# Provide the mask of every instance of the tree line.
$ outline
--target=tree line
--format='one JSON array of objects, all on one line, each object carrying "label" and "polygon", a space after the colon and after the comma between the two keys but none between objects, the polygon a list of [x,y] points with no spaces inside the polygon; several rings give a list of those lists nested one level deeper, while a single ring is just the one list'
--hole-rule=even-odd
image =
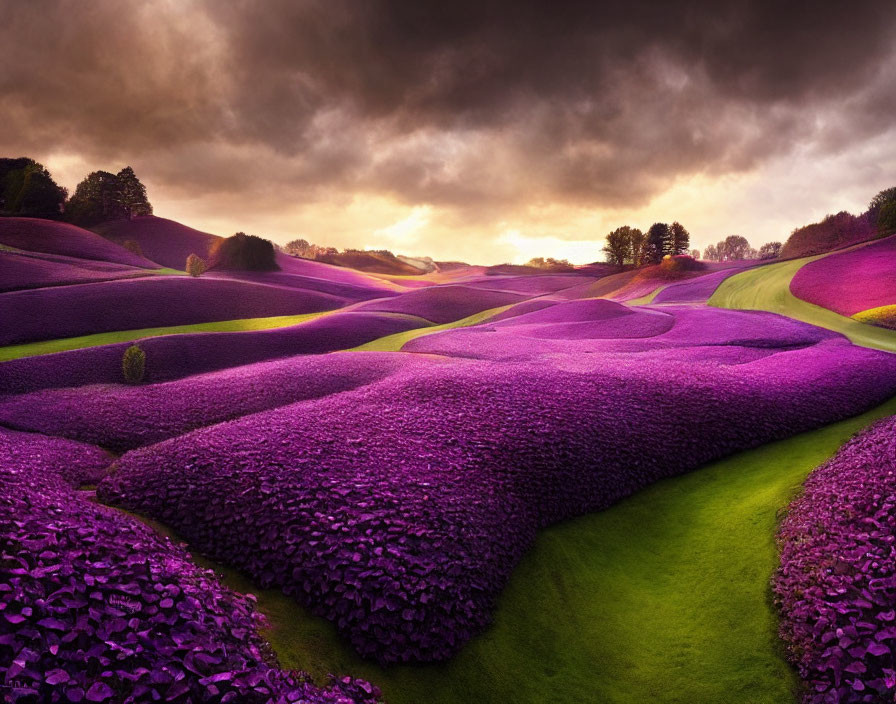
[{"label": "tree line", "polygon": [[146,189],[129,165],[115,174],[104,171],[94,171],[78,184],[70,199],[67,189],[58,185],[44,166],[31,158],[23,157],[18,159],[0,158],[0,216],[35,217],[62,220],[83,227],[88,227],[104,222],[152,214],[153,210],[147,196]]},{"label": "tree line", "polygon": [[[690,235],[686,228],[677,221],[671,224],[655,223],[644,234],[640,229],[627,226],[620,227],[608,234],[603,249],[608,263],[618,266],[628,266],[639,267],[659,264],[667,256],[689,255],[695,259],[701,259],[700,249],[689,250],[690,242]],[[780,242],[765,243],[759,250],[754,249],[744,237],[737,235],[731,235],[714,245],[709,245],[703,252],[702,259],[713,261],[729,261],[747,259],[767,259],[779,256],[782,246]]]},{"label": "tree line", "polygon": [[627,226],[618,228],[606,236],[606,244],[603,249],[609,263],[619,266],[631,265],[637,267],[659,264],[664,257],[685,254],[689,251],[690,236],[685,227],[676,221],[670,225],[666,223],[654,223],[645,234],[640,229]]}]

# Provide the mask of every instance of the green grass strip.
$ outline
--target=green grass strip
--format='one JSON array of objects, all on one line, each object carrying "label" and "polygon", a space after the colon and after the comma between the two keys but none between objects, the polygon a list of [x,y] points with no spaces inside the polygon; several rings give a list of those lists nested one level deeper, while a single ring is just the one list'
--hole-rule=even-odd
[{"label": "green grass strip", "polygon": [[779,513],[797,494],[806,476],[853,434],[876,419],[896,413],[895,399],[865,414],[722,460],[690,473],[655,484],[607,510],[561,523],[541,532],[532,550],[521,561],[500,599],[494,624],[446,664],[380,667],[359,658],[338,636],[331,623],[313,616],[277,590],[258,590],[240,573],[197,557],[198,564],[215,569],[232,589],[257,594],[259,607],[271,624],[262,634],[271,642],[282,666],[310,671],[321,682],[328,672],[364,677],[381,687],[389,704],[522,704],[599,702],[603,704],[796,704],[798,681],[781,654],[769,581],[778,561],[774,538]]},{"label": "green grass strip", "polygon": [[643,296],[625,301],[623,301],[626,305],[637,306],[650,304],[661,291],[670,284],[665,284],[658,287],[650,293]]},{"label": "green grass strip", "polygon": [[474,325],[484,321],[510,308],[515,304],[512,304],[485,310],[454,322],[415,329],[382,337],[355,348],[349,351],[399,351],[408,342],[419,337],[450,329]]},{"label": "green grass strip", "polygon": [[841,333],[857,345],[894,352],[896,348],[896,331],[868,325],[798,298],[791,293],[790,284],[793,277],[802,266],[828,255],[825,254],[772,264],[752,269],[725,279],[710,298],[708,305],[730,309],[763,310],[782,314],[792,318]]},{"label": "green grass strip", "polygon": [[0,347],[0,362],[26,357],[50,354],[58,352],[110,344],[133,341],[145,338],[166,335],[208,332],[235,332],[271,329],[295,325],[336,311],[329,311],[322,313],[241,319],[186,325],[149,328],[119,331]]}]

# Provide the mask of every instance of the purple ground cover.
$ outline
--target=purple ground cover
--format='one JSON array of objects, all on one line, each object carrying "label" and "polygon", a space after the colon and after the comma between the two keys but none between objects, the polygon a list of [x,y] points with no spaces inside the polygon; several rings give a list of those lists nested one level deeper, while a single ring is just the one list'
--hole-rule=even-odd
[{"label": "purple ground cover", "polygon": [[[147,354],[145,382],[152,383],[182,378],[191,375],[288,356],[324,353],[352,348],[382,337],[426,325],[421,319],[380,313],[337,312],[294,326],[260,331],[191,333],[148,338],[138,343]],[[114,384],[122,382],[121,362],[125,349],[133,343],[128,342],[18,359],[0,363],[0,394],[17,394],[49,388],[80,386],[91,384]]]},{"label": "purple ground cover", "polygon": [[58,255],[22,254],[0,251],[0,292],[12,291],[22,289],[85,283],[149,275],[151,271],[114,263],[95,260],[86,260]]},{"label": "purple ground cover", "polygon": [[741,273],[742,268],[730,268],[703,275],[685,282],[673,284],[660,291],[657,296],[653,299],[652,303],[702,303],[708,300],[723,281],[733,275]]},{"label": "purple ground cover", "polygon": [[391,288],[387,288],[373,280],[366,283],[350,283],[343,281],[334,281],[281,271],[267,272],[249,272],[219,271],[215,270],[204,275],[208,277],[244,281],[252,283],[265,284],[281,287],[311,290],[339,297],[347,301],[365,301],[378,298],[386,298],[396,296],[399,292]]},{"label": "purple ground cover", "polygon": [[[735,349],[747,348],[760,351],[762,356],[783,350],[810,346],[826,340],[846,344],[845,339],[835,333],[771,313],[684,306],[642,307],[629,308],[613,301],[572,301],[496,323],[490,321],[468,328],[452,329],[414,339],[404,345],[403,351],[485,359],[526,360],[538,356],[578,353],[625,354],[658,353],[679,348],[730,346]],[[562,317],[574,317],[574,312],[564,313],[567,306],[600,303],[606,319],[563,322]],[[551,322],[551,316],[556,316],[559,322]],[[531,322],[537,315],[541,322]]]},{"label": "purple ground cover", "polygon": [[112,331],[200,323],[224,320],[309,313],[341,308],[346,300],[318,292],[210,278],[172,277],[158,277],[9,292],[0,296],[0,319],[4,323],[0,333],[0,345],[70,337]]},{"label": "purple ground cover", "polygon": [[131,240],[137,243],[145,256],[160,265],[184,271],[187,258],[191,253],[208,260],[210,246],[220,238],[215,235],[196,230],[171,220],[154,216],[145,216],[103,223],[95,227],[96,231],[112,241],[119,242]]},{"label": "purple ground cover", "polygon": [[462,319],[481,311],[522,301],[527,297],[518,293],[485,290],[456,285],[444,285],[414,290],[384,301],[374,301],[362,305],[357,310],[386,311],[415,315],[438,324],[451,322]]},{"label": "purple ground cover", "polygon": [[445,659],[488,623],[497,596],[539,529],[555,521],[606,507],[657,479],[687,471],[705,462],[865,410],[896,393],[896,356],[853,346],[841,337],[824,335],[817,345],[806,344],[810,334],[795,335],[775,348],[745,346],[703,363],[688,357],[694,348],[647,351],[644,355],[588,354],[559,352],[526,362],[441,361],[419,355],[413,368],[358,389],[294,404],[197,431],[123,455],[116,472],[99,485],[101,499],[143,512],[173,526],[198,549],[251,575],[263,587],[276,586],[334,623],[362,654],[385,661]]},{"label": "purple ground cover", "polygon": [[796,297],[832,310],[845,316],[850,316],[861,311],[896,303],[896,235],[847,252],[835,253],[804,265],[792,279],[790,289]]},{"label": "purple ground cover", "polygon": [[55,703],[100,702],[123,703],[152,701],[222,703],[307,702],[311,704],[373,704],[379,692],[365,681],[335,678],[325,689],[315,686],[302,674],[280,670],[256,630],[262,623],[251,599],[224,588],[211,572],[192,565],[188,554],[135,519],[89,501],[86,492],[75,492],[62,473],[70,474],[72,463],[97,471],[96,448],[0,431],[0,620],[0,682],[4,682],[4,701]]},{"label": "purple ground cover", "polygon": [[896,696],[896,416],[881,421],[849,441],[835,457],[814,471],[806,481],[804,493],[791,506],[778,534],[782,564],[774,579],[775,598],[781,612],[781,636],[808,689],[804,701],[808,704],[890,703]]},{"label": "purple ground cover", "polygon": [[144,268],[158,268],[158,265],[94,233],[69,224],[49,220],[26,218],[5,217],[0,219],[0,244],[28,251],[56,254],[87,259],[95,259]]},{"label": "purple ground cover", "polygon": [[473,288],[537,295],[548,294],[579,285],[591,284],[597,281],[597,277],[570,273],[570,274],[535,275],[511,277],[501,276],[487,276],[469,281],[465,281],[463,285]]},{"label": "purple ground cover", "polygon": [[7,427],[81,440],[119,452],[177,436],[195,429],[275,407],[346,391],[379,380],[408,366],[407,355],[392,353],[361,359],[352,354],[298,356],[226,369],[163,383],[135,385],[96,385],[40,391],[9,398],[0,404],[0,422]]}]

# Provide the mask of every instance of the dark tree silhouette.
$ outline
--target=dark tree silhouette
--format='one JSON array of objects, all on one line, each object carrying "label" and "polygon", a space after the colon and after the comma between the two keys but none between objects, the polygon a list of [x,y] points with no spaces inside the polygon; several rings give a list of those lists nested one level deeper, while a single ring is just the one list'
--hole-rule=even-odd
[{"label": "dark tree silhouette", "polygon": [[280,269],[275,260],[275,250],[273,245],[270,241],[254,235],[247,235],[242,232],[237,232],[234,236],[215,242],[210,253],[211,264],[210,268],[253,271],[268,271]]},{"label": "dark tree silhouette", "polygon": [[78,185],[65,210],[65,216],[68,221],[80,226],[89,227],[104,222],[152,214],[152,208],[146,196],[146,189],[136,176],[130,166],[126,167],[117,174],[101,171],[92,172]]},{"label": "dark tree silhouette", "polygon": [[781,242],[770,242],[762,245],[758,251],[758,259],[773,259],[779,257],[783,246]]},{"label": "dark tree silhouette", "polygon": [[61,217],[67,191],[55,183],[47,169],[41,164],[29,158],[22,157],[17,159],[0,159],[0,215],[47,218],[55,219]]},{"label": "dark tree silhouette", "polygon": [[67,204],[65,214],[67,220],[72,223],[84,227],[89,227],[105,221],[127,218],[127,212],[122,205],[121,187],[117,175],[103,171],[94,171],[77,185],[75,192]]},{"label": "dark tree silhouette", "polygon": [[672,254],[672,239],[669,225],[665,223],[654,223],[648,230],[646,239],[645,264],[658,264],[666,254]]},{"label": "dark tree silhouette", "polygon": [[606,237],[606,244],[603,249],[609,263],[621,266],[632,260],[632,228],[628,226],[623,226],[609,233]]},{"label": "dark tree silhouette", "polygon": [[690,237],[689,233],[681,224],[676,221],[669,227],[669,231],[671,240],[671,252],[665,253],[675,255],[683,254],[687,254],[690,244]]},{"label": "dark tree silhouette", "polygon": [[116,175],[119,183],[120,205],[123,211],[131,218],[139,216],[152,215],[152,207],[148,200],[145,186],[139,180],[131,167],[127,166]]}]

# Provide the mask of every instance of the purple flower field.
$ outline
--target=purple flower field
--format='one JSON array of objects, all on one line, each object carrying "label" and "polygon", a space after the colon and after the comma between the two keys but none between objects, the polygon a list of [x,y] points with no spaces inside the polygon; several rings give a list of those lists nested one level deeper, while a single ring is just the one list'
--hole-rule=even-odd
[{"label": "purple flower field", "polygon": [[892,236],[851,251],[832,254],[807,264],[798,270],[791,283],[791,292],[797,297],[847,316],[866,310],[896,303],[896,236]]},{"label": "purple flower field", "polygon": [[[1,344],[124,329],[333,310],[296,326],[268,330],[170,335],[138,341],[147,358],[141,383],[123,384],[123,342],[0,363],[0,530],[6,579],[0,590],[0,677],[39,701],[375,702],[380,692],[365,681],[339,676],[321,688],[302,673],[282,671],[257,629],[264,623],[251,598],[233,592],[192,562],[189,554],[122,510],[135,512],[168,526],[199,552],[248,576],[259,588],[276,588],[331,624],[358,653],[381,664],[445,661],[491,623],[498,598],[541,529],[566,519],[607,508],[636,491],[717,459],[863,412],[896,394],[896,355],[856,346],[836,333],[768,312],[727,310],[702,306],[721,281],[741,269],[716,265],[676,283],[655,272],[485,276],[476,268],[405,285],[280,254],[281,271],[80,283],[80,276],[123,276],[135,269],[119,262],[76,260],[59,253],[28,256],[3,279],[9,287],[54,283],[52,287],[0,293]],[[886,528],[890,507],[855,494],[849,512],[821,519],[812,483],[782,529],[782,567],[775,585],[783,616],[782,633],[803,676],[827,703],[831,692],[857,694],[887,686],[893,669],[879,644],[855,645],[868,624],[888,634],[886,575],[862,561],[852,540],[861,528]],[[852,572],[812,572],[820,555],[837,553],[870,577],[846,610],[816,583]],[[499,306],[511,307],[485,322],[414,337],[398,353],[346,351],[388,335],[453,321]],[[620,302],[660,287],[655,305],[630,306]],[[790,537],[823,524],[815,542]],[[893,536],[858,538],[891,548]],[[849,622],[855,608],[872,610]]]},{"label": "purple flower field", "polygon": [[157,264],[126,249],[92,232],[69,224],[39,219],[2,217],[0,221],[0,243],[21,250],[111,262],[131,266],[145,268],[158,268]]},{"label": "purple flower field", "polygon": [[391,312],[415,315],[437,324],[452,322],[469,316],[484,310],[520,302],[526,297],[520,293],[477,289],[456,285],[445,285],[414,290],[397,297],[383,301],[375,301],[361,305],[357,310]]},{"label": "purple flower field", "polygon": [[33,253],[21,254],[0,251],[0,292],[48,286],[57,286],[81,283],[86,283],[150,275],[151,271],[116,263],[67,257],[60,255],[44,255]]},{"label": "purple flower field", "polygon": [[211,278],[169,277],[161,277],[10,292],[0,297],[0,318],[5,322],[0,334],[0,344],[4,345],[122,330],[190,324],[224,320],[310,313],[336,309],[346,304],[345,299],[311,290],[303,290]]},{"label": "purple flower field", "polygon": [[781,613],[781,633],[789,654],[810,689],[805,698],[806,704],[889,702],[896,696],[896,415],[874,425],[848,442],[833,459],[814,471],[805,483],[804,493],[791,506],[777,536],[781,549],[781,565],[774,579],[775,598]]},{"label": "purple flower field", "polygon": [[144,513],[172,526],[200,550],[251,575],[262,587],[277,586],[335,624],[361,653],[384,662],[445,659],[489,622],[496,597],[540,528],[567,517],[604,508],[645,485],[731,453],[860,412],[896,393],[896,357],[827,338],[816,345],[795,337],[781,340],[781,352],[759,357],[747,346],[743,356],[703,363],[677,358],[674,350],[647,358],[553,353],[538,363],[459,360],[448,365],[420,357],[409,368],[356,390],[285,406],[190,433],[124,455],[98,492],[102,500]]},{"label": "purple flower field", "polygon": [[104,469],[110,458],[90,446],[0,431],[0,533],[3,537],[0,559],[4,578],[0,583],[0,676],[7,701],[72,702],[244,702],[301,701],[324,704],[373,703],[379,692],[366,682],[345,678],[320,689],[299,673],[281,671],[256,630],[262,622],[252,600],[221,587],[212,573],[193,566],[188,554],[135,519],[91,502],[88,492],[77,492],[72,486]]},{"label": "purple flower field", "polygon": [[[424,326],[426,321],[412,317],[378,313],[338,312],[292,326],[259,331],[191,333],[148,338],[139,342],[147,357],[145,382],[161,382],[206,372],[294,355],[316,354],[352,348],[385,336]],[[132,343],[120,343],[13,360],[0,364],[0,389],[9,395],[48,388],[70,387],[94,384],[113,384],[122,382],[121,359],[125,349]]]}]

